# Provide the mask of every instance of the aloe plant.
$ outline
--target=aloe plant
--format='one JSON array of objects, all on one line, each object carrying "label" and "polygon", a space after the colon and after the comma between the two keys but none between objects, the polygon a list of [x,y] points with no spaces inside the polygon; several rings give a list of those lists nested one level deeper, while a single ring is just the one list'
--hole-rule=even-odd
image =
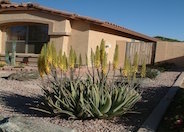
[{"label": "aloe plant", "polygon": [[57,84],[53,85],[51,82],[49,88],[53,89],[50,92],[47,85],[43,88],[45,97],[44,107],[44,111],[53,115],[61,116],[65,116],[69,118],[81,119],[92,118],[111,118],[115,116],[119,116],[129,112],[136,102],[140,100],[141,97],[139,93],[132,89],[127,86],[117,86],[115,87],[110,91],[108,87],[98,87],[101,85],[97,84],[93,84],[92,80],[89,79],[85,80],[82,81],[80,80],[71,81],[69,80],[63,84]]},{"label": "aloe plant", "polygon": [[[42,49],[38,61],[38,69],[41,76],[47,75],[47,83],[42,83],[42,88],[44,92],[44,99],[39,108],[33,108],[41,111],[51,115],[77,119],[100,118],[111,118],[115,116],[119,116],[129,112],[136,102],[137,102],[141,99],[141,95],[130,85],[119,85],[115,83],[107,80],[109,76],[108,72],[111,66],[108,67],[107,60],[108,56],[105,50],[105,42],[106,41],[102,40],[100,47],[96,46],[96,51],[91,50],[91,54],[92,74],[89,69],[85,79],[81,79],[73,74],[74,73],[69,72],[72,77],[64,76],[62,75],[70,70],[75,70],[74,66],[76,62],[75,59],[76,54],[71,46],[70,52],[68,57],[60,50],[59,54],[54,54],[55,50],[51,44],[47,45],[45,44]],[[114,61],[114,70],[118,64],[117,59],[118,58],[115,54]],[[79,54],[79,61],[80,67],[82,63],[82,58]],[[58,72],[55,71],[58,69],[60,70],[61,76],[58,76]],[[86,62],[88,66],[88,59],[86,55]],[[56,60],[56,62],[51,61],[51,58]],[[53,75],[53,70],[56,72]],[[117,53],[117,47],[116,49],[116,55]],[[97,73],[99,75],[94,75]],[[113,83],[113,85],[110,84]]]}]

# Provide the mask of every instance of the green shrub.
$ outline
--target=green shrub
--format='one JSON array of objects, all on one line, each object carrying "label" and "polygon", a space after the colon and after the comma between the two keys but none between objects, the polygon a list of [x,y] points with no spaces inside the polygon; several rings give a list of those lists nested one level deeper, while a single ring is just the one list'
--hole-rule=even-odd
[{"label": "green shrub", "polygon": [[147,68],[146,74],[146,78],[147,77],[151,79],[155,79],[160,73],[160,71],[156,69]]},{"label": "green shrub", "polygon": [[10,56],[8,51],[6,51],[5,54],[5,61],[8,66],[10,63]]},{"label": "green shrub", "polygon": [[142,78],[146,77],[146,61],[144,60],[142,65],[141,72],[141,76]]},{"label": "green shrub", "polygon": [[6,63],[1,61],[0,62],[0,67],[2,67],[6,66]]},{"label": "green shrub", "polygon": [[[115,116],[120,116],[130,111],[133,106],[137,102],[141,99],[141,95],[135,90],[133,86],[128,84],[124,85],[119,85],[114,82],[116,81],[108,81],[110,68],[110,64],[107,64],[107,54],[105,50],[105,42],[106,41],[102,40],[100,47],[96,47],[97,51],[93,52],[91,49],[91,58],[92,70],[88,70],[86,74],[86,79],[80,79],[79,75],[75,76],[71,71],[74,71],[74,67],[73,67],[75,63],[73,55],[76,52],[71,48],[69,57],[68,58],[60,52],[57,56],[57,67],[53,66],[52,62],[47,59],[53,60],[51,59],[56,56],[47,52],[52,51],[50,44],[43,47],[38,62],[38,68],[42,78],[45,74],[47,77],[46,83],[43,83],[42,88],[44,92],[44,99],[39,108],[33,108],[46,113],[55,116],[60,116],[68,118],[80,119],[97,118],[111,118]],[[88,62],[88,58],[86,56],[86,62]],[[63,70],[64,65],[67,67]],[[66,76],[68,72],[70,75]],[[117,57],[114,58],[117,59]]]}]

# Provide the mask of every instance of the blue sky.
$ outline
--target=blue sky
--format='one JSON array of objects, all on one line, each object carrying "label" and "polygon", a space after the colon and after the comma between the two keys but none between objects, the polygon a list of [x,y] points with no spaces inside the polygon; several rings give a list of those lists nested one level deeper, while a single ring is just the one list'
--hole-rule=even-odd
[{"label": "blue sky", "polygon": [[150,36],[154,36],[158,35],[168,37],[175,38],[180,40],[184,40],[184,0],[11,0],[14,2],[31,2],[38,3],[45,6],[78,14],[83,16],[87,16],[111,22],[130,29]]}]

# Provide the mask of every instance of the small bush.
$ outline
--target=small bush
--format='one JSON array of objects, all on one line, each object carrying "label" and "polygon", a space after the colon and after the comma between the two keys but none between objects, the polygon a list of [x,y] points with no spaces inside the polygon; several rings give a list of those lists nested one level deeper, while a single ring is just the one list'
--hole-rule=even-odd
[{"label": "small bush", "polygon": [[1,61],[0,63],[0,67],[2,67],[6,66],[6,63]]},{"label": "small bush", "polygon": [[17,64],[13,67],[16,68],[24,68],[24,64],[22,63],[15,63]]},{"label": "small bush", "polygon": [[160,73],[160,71],[156,69],[147,68],[146,74],[146,78],[147,77],[151,79],[155,79]]}]

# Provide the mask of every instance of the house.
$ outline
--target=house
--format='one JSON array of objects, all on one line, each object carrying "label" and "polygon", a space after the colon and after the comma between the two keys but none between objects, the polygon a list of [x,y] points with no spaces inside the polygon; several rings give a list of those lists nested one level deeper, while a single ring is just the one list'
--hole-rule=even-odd
[{"label": "house", "polygon": [[[82,54],[82,58],[84,59],[86,54],[90,56],[91,49],[95,50],[96,45],[99,45],[102,39],[104,39],[106,43],[106,50],[108,53],[108,60],[112,62],[114,49],[116,44],[120,45],[119,46],[120,52],[120,58],[123,62],[126,54],[133,54],[127,51],[128,50],[130,51],[132,47],[127,47],[127,45],[135,45],[134,43],[145,44],[152,47],[149,53],[150,63],[153,62],[156,39],[134,31],[119,26],[111,23],[98,20],[69,13],[52,9],[38,5],[39,4],[25,3],[18,4],[16,3],[2,2],[0,5],[0,54],[4,55],[6,51],[11,52],[12,48],[12,43],[16,41],[16,49],[17,61],[21,61],[25,58],[29,58],[29,61],[35,61],[44,43],[53,42],[58,52],[61,48],[67,55],[71,46],[75,49],[75,51]],[[138,50],[142,53],[141,50],[140,45]],[[138,51],[136,50],[135,49],[134,53]],[[135,48],[136,49],[136,46],[132,46]]]}]

